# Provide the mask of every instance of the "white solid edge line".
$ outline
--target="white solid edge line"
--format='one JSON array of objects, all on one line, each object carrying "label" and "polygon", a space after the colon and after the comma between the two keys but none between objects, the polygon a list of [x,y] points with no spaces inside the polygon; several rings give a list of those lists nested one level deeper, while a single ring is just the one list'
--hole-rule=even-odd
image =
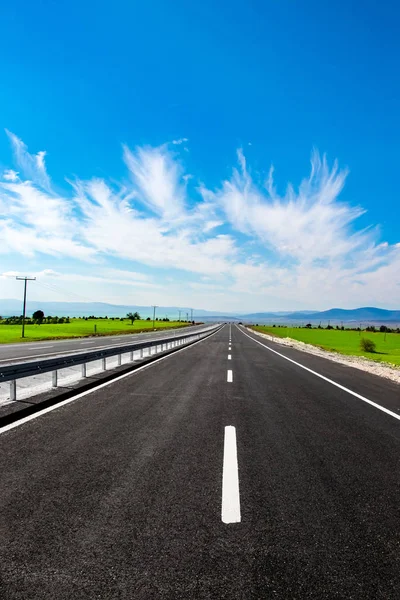
[{"label": "white solid edge line", "polygon": [[357,398],[389,415],[398,420],[400,420],[400,416],[392,411],[376,403],[340,384],[303,365],[294,360],[289,358],[266,345],[259,341],[253,338],[242,330],[238,328],[243,334],[253,341],[290,362],[309,372]]},{"label": "white solid edge line", "polygon": [[6,432],[30,421],[43,415],[84,397],[127,377],[132,376],[139,372],[173,356],[190,348],[208,339],[220,331],[219,329],[206,338],[201,339],[193,343],[189,346],[185,346],[181,349],[159,358],[128,373],[123,374],[107,382],[101,384],[92,389],[88,390],[45,409],[39,411],[20,420],[0,428],[0,435]]},{"label": "white solid edge line", "polygon": [[231,360],[231,354],[228,354],[228,360]]},{"label": "white solid edge line", "polygon": [[228,370],[227,373],[227,382],[233,382],[233,372],[232,370]]},{"label": "white solid edge line", "polygon": [[222,499],[221,518],[224,523],[237,523],[241,521],[239,485],[236,437],[236,431],[234,426],[225,426],[223,466],[222,487]]}]

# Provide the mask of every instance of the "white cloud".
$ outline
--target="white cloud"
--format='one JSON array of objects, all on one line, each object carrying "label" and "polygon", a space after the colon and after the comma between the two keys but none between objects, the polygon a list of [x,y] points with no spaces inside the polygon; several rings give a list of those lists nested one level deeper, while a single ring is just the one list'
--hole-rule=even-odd
[{"label": "white cloud", "polygon": [[[102,299],[114,297],[116,285],[143,291],[159,289],[164,303],[196,305],[196,297],[201,298],[203,306],[217,310],[289,309],[298,307],[327,308],[333,304],[345,306],[373,303],[383,306],[398,303],[400,271],[400,244],[392,246],[378,242],[378,229],[357,230],[357,219],[365,211],[361,208],[339,200],[348,173],[339,169],[336,163],[330,169],[325,158],[313,153],[310,174],[297,189],[289,185],[285,195],[279,196],[275,188],[272,167],[263,185],[254,181],[242,150],[238,152],[238,167],[217,190],[208,189],[204,184],[197,183],[198,198],[188,196],[188,175],[179,159],[165,145],[157,148],[124,149],[124,158],[131,176],[131,185],[115,189],[102,179],[73,182],[73,194],[63,196],[52,192],[44,163],[44,153],[31,156],[22,141],[10,134],[21,175],[9,170],[0,185],[0,255],[35,257],[52,256],[58,261],[96,262],[90,273],[63,273],[62,269],[44,269],[38,273],[38,279],[64,281],[66,285],[83,287],[88,295],[92,284]],[[147,273],[153,267],[167,271],[185,270],[197,279],[182,287],[165,277],[162,286]],[[108,259],[124,259],[124,268],[110,268]],[[146,274],[140,273],[140,265],[146,265]]]},{"label": "white cloud", "polygon": [[134,184],[137,188],[137,196],[153,213],[168,220],[180,218],[184,212],[185,183],[183,179],[183,170],[181,166],[171,155],[165,147],[155,148],[137,148],[134,153],[125,146],[124,151],[124,158],[132,176]]},{"label": "white cloud", "polygon": [[174,140],[173,139],[172,144],[176,145],[180,145],[185,143],[189,141],[188,138],[179,138],[181,139]]},{"label": "white cloud", "polygon": [[16,171],[12,169],[8,169],[3,172],[3,176],[2,176],[5,181],[9,181],[14,182],[18,181],[19,177],[19,173]]},{"label": "white cloud", "polygon": [[19,276],[23,274],[17,271],[7,271],[9,272],[4,272],[0,274],[0,278],[4,279],[9,278],[14,278],[17,276]]},{"label": "white cloud", "polygon": [[29,154],[27,147],[20,138],[10,131],[6,130],[6,132],[11,142],[14,153],[16,163],[22,172],[23,176],[31,180],[36,184],[45,189],[50,191],[50,179],[47,174],[45,164],[45,151],[40,151],[35,155]]},{"label": "white cloud", "polygon": [[358,207],[354,207],[338,201],[338,197],[343,187],[347,173],[339,170],[336,163],[330,171],[324,156],[321,161],[317,153],[313,155],[310,177],[302,182],[297,193],[290,185],[284,197],[278,196],[273,185],[273,173],[271,169],[264,192],[256,186],[248,172],[243,152],[239,151],[240,170],[235,169],[230,180],[224,182],[221,191],[214,196],[223,209],[229,221],[235,229],[251,236],[255,236],[264,244],[278,255],[308,264],[325,259],[330,261],[366,247],[371,240],[371,232],[352,233],[349,226],[365,211]]}]

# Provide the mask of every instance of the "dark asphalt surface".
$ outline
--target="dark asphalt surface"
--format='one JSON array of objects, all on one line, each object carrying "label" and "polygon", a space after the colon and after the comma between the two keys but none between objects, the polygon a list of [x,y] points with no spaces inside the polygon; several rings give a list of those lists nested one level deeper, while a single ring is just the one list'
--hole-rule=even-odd
[{"label": "dark asphalt surface", "polygon": [[4,344],[0,345],[0,366],[15,362],[24,362],[30,360],[40,360],[41,357],[46,358],[80,352],[86,352],[92,350],[100,349],[142,341],[147,339],[151,340],[160,339],[176,335],[183,334],[198,330],[199,331],[214,325],[212,324],[208,324],[161,331],[154,331],[143,333],[139,333],[110,336],[77,338],[73,339],[41,341],[37,342],[27,342],[16,344]]},{"label": "dark asphalt surface", "polygon": [[[229,325],[206,340],[60,408],[0,435],[0,597],[6,599],[207,599],[396,599],[400,597],[400,475],[400,422],[265,349],[232,325],[232,361],[227,361]],[[266,342],[270,347],[397,412],[400,405],[399,387],[385,380],[329,361]],[[236,426],[242,522],[228,525],[221,522],[221,493],[224,426]],[[233,383],[227,383],[227,368],[233,370]]]}]

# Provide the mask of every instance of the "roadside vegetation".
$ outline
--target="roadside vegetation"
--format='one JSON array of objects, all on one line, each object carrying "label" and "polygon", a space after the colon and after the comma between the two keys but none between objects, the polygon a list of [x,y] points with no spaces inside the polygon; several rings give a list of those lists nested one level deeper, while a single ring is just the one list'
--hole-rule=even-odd
[{"label": "roadside vegetation", "polygon": [[274,336],[292,339],[316,346],[325,350],[336,352],[346,355],[363,356],[378,362],[391,363],[400,367],[400,329],[389,330],[384,326],[379,328],[369,327],[365,330],[355,329],[335,328],[330,325],[328,330],[320,327],[313,328],[309,325],[302,327],[264,326],[254,325],[254,330]]},{"label": "roadside vegetation", "polygon": [[[88,317],[72,318],[68,316],[45,316],[42,311],[36,311],[32,317],[25,319],[25,337],[21,339],[22,317],[18,316],[6,318],[0,318],[0,343],[13,343],[68,338],[138,333],[153,330],[153,321],[150,317],[141,320],[139,313],[130,313],[124,318],[115,317],[109,318],[92,316]],[[154,328],[158,330],[188,326],[192,322],[182,321],[171,321],[167,318],[160,319],[156,318]]]}]

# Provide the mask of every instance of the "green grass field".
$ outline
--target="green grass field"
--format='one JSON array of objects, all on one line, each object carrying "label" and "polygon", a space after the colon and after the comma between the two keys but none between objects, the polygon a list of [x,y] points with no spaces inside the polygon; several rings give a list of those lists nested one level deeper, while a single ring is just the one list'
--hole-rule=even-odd
[{"label": "green grass field", "polygon": [[[375,332],[375,333],[363,331],[359,332],[355,331],[343,330],[305,329],[306,328],[259,326],[254,326],[253,329],[260,332],[265,333],[284,338],[288,337],[303,342],[317,346],[326,350],[333,351],[346,355],[363,356],[375,361],[389,363],[400,366],[400,334],[396,333],[387,333],[385,338],[385,333]],[[360,341],[362,337],[370,339],[374,341],[376,345],[376,353],[364,353],[360,348]]]},{"label": "green grass field", "polygon": [[[21,339],[21,325],[5,325],[0,323],[0,344],[68,338],[83,337],[96,335],[100,336],[120,334],[128,334],[137,333],[152,329],[153,325],[152,321],[142,320],[135,321],[133,325],[126,318],[124,321],[107,319],[93,319],[89,320],[79,319],[71,319],[71,323],[57,324],[25,325],[25,338]],[[168,322],[156,321],[154,326],[159,330],[174,327],[185,327],[187,323],[172,321]],[[94,331],[96,326],[97,332]]]}]

